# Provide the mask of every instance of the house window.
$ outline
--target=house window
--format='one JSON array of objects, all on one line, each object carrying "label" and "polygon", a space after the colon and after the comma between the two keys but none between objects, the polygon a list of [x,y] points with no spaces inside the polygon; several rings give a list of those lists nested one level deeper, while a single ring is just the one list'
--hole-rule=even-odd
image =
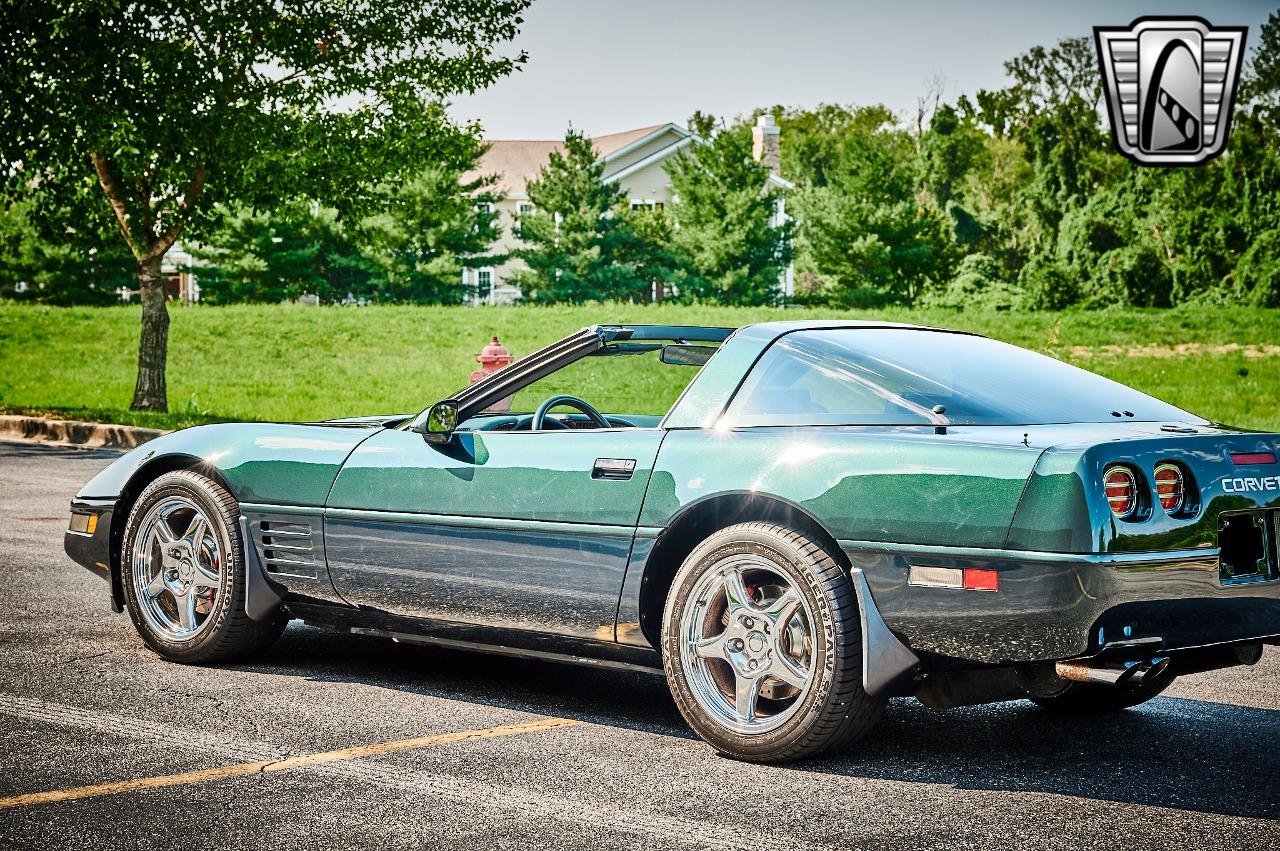
[{"label": "house window", "polygon": [[482,201],[476,203],[474,208],[477,212],[484,213],[493,213],[493,203]]},{"label": "house window", "polygon": [[652,199],[630,199],[630,209],[634,211],[637,210],[657,210],[659,211],[664,209],[664,202]]},{"label": "house window", "polygon": [[522,238],[522,221],[524,217],[534,214],[534,204],[527,202],[520,202],[517,206],[514,223],[513,230],[514,235],[518,238]]},{"label": "house window", "polygon": [[492,302],[493,290],[494,270],[491,268],[483,268],[476,271],[477,302],[488,303]]}]

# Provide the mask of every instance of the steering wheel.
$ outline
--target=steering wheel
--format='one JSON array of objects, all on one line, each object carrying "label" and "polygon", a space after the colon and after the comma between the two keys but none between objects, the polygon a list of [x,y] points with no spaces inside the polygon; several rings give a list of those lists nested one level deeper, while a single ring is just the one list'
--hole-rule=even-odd
[{"label": "steering wheel", "polygon": [[560,405],[566,405],[575,409],[587,416],[598,428],[613,428],[612,424],[599,412],[587,402],[575,396],[562,394],[549,397],[540,405],[532,416],[531,429],[535,431],[543,430],[550,410]]}]

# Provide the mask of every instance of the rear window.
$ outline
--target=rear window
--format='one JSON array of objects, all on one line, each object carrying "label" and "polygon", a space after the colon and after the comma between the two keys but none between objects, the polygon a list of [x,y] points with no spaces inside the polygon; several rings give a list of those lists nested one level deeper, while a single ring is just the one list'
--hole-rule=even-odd
[{"label": "rear window", "polygon": [[[795,332],[782,336],[764,353],[732,401],[726,419],[729,426],[792,425],[926,425],[944,421],[959,425],[1022,425],[1079,422],[1112,422],[1126,420],[1204,422],[1200,418],[1118,383],[1043,355],[982,337],[916,329],[850,328]],[[946,410],[941,415],[933,411],[938,405]]]}]

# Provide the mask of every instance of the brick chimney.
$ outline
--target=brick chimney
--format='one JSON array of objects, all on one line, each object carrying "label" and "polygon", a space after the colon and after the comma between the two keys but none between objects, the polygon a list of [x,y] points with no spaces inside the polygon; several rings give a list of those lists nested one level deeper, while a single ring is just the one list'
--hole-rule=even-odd
[{"label": "brick chimney", "polygon": [[779,173],[780,167],[780,130],[771,114],[766,114],[758,117],[756,123],[753,127],[753,158],[775,174]]}]

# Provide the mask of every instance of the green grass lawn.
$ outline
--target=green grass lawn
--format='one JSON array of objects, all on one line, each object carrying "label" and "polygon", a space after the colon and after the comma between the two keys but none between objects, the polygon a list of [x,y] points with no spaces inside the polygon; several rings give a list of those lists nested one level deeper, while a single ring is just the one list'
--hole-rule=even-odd
[{"label": "green grass lawn", "polygon": [[[51,308],[0,303],[0,410],[171,428],[225,419],[308,420],[359,414],[415,412],[464,385],[476,364],[472,358],[494,333],[518,356],[594,321],[738,325],[771,319],[852,318],[912,322],[975,331],[1076,363],[1216,421],[1257,429],[1280,430],[1280,311],[1238,308],[1040,313],[986,313],[904,309],[846,312],[819,310],[614,305],[577,307],[465,308],[428,307],[306,308],[291,305],[171,308],[169,367],[170,415],[139,415],[128,412],[135,374],[139,307]],[[539,385],[536,395],[574,391],[606,411],[648,412],[672,399],[692,372],[682,367],[649,368],[632,358],[591,359],[567,383]],[[517,398],[516,409],[532,409],[537,400]]]}]

